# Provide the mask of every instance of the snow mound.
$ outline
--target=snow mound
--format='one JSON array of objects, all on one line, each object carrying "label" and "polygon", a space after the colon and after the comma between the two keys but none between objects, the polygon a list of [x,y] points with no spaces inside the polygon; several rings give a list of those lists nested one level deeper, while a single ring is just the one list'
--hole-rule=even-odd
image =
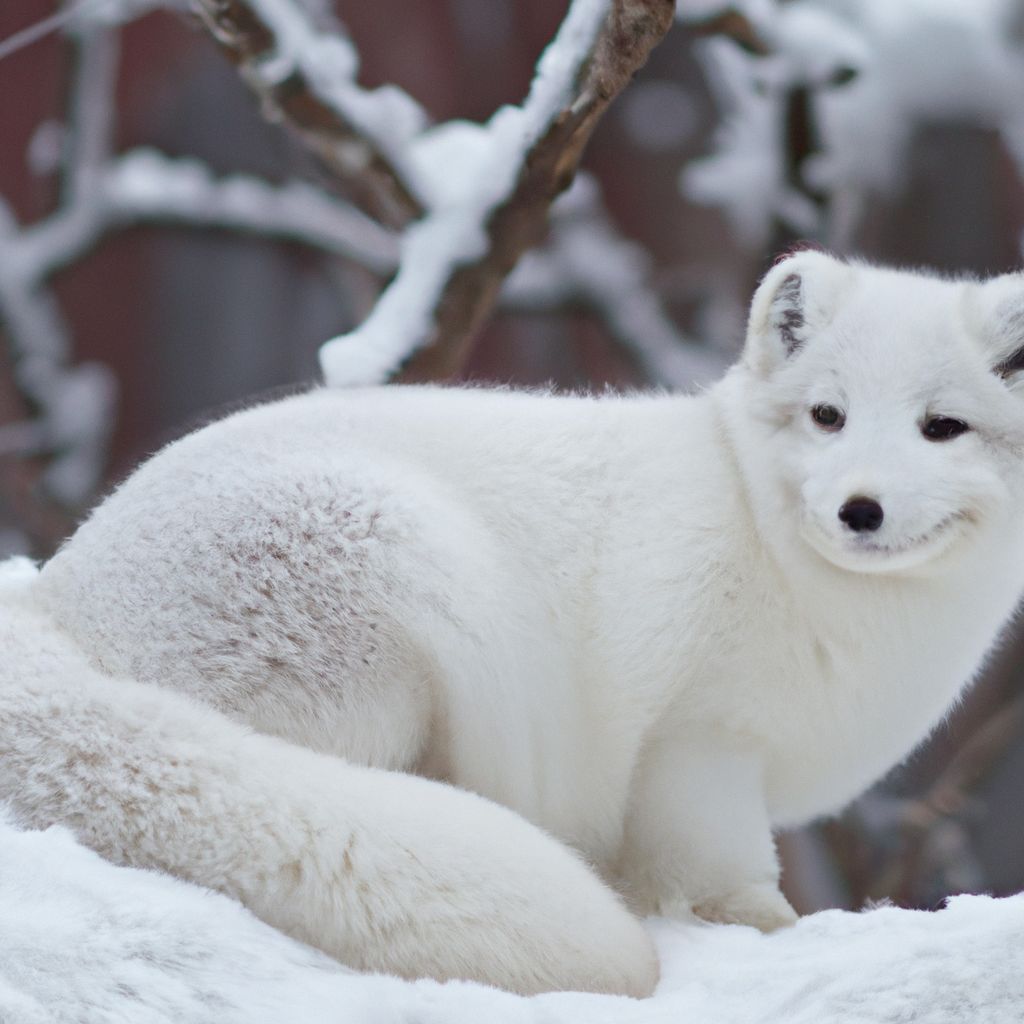
[{"label": "snow mound", "polygon": [[955,896],[939,914],[884,907],[860,914],[829,910],[803,919],[793,928],[767,937],[745,927],[649,921],[661,955],[663,977],[655,996],[644,1001],[560,992],[527,999],[468,983],[411,982],[353,973],[323,955],[269,928],[228,898],[155,873],[113,866],[78,844],[67,830],[23,831],[0,816],[0,1020],[7,1024],[109,1024],[267,1024],[291,1021],[315,1024],[563,1024],[582,1021],[592,1024],[755,1024],[861,1024],[886,1022],[1019,1024],[1024,1012],[1024,897]]}]

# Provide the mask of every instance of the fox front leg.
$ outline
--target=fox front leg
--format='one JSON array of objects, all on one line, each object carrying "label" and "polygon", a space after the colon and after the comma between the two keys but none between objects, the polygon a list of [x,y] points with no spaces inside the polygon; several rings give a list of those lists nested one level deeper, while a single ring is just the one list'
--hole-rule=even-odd
[{"label": "fox front leg", "polygon": [[648,749],[638,772],[620,866],[625,886],[644,912],[684,918],[692,914],[709,921],[750,925],[767,932],[793,923],[797,916],[778,888],[779,868],[764,800],[759,759],[725,736],[691,734],[658,740]]}]

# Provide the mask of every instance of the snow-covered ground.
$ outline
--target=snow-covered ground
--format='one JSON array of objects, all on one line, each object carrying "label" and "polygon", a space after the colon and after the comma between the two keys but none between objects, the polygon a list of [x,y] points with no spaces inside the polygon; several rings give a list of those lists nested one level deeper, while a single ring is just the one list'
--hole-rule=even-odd
[{"label": "snow-covered ground", "polygon": [[926,1024],[1019,1024],[1024,1018],[1024,895],[997,900],[979,896],[956,896],[942,912],[929,913],[883,908],[860,914],[831,911],[804,918],[795,928],[767,937],[745,927],[649,922],[662,958],[662,981],[654,997],[643,1001],[563,992],[525,999],[469,983],[414,982],[352,973],[324,956],[274,931],[225,897],[152,873],[112,866],[81,846],[63,829],[26,833],[0,818],[0,1020],[5,1024],[208,1024],[400,1024],[566,1024],[570,1022],[640,1024],[880,1024],[884,1022]]}]

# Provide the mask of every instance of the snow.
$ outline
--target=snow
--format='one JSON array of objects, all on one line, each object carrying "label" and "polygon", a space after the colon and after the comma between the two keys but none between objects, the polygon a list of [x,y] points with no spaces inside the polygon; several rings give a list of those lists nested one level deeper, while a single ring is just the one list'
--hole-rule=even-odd
[{"label": "snow", "polygon": [[736,47],[724,40],[711,40],[703,52],[710,83],[725,113],[714,137],[715,151],[713,155],[691,162],[680,174],[680,188],[690,200],[705,205],[723,207],[733,230],[742,242],[752,247],[761,247],[768,241],[774,217],[791,193],[785,187],[781,138],[782,111],[775,97],[759,86],[757,72],[761,69]]},{"label": "snow", "polygon": [[823,96],[820,110],[827,154],[815,171],[817,180],[833,188],[852,184],[889,191],[900,184],[904,152],[916,125],[933,121],[963,121],[998,129],[1024,169],[1024,109],[1016,99],[1024,89],[1024,62],[1006,27],[1012,7],[1004,0],[977,0],[968,5],[949,0],[906,0],[897,6],[882,0],[861,0],[856,27],[862,33],[870,59],[864,62],[864,73],[847,88],[834,90]]},{"label": "snow", "polygon": [[703,54],[711,86],[725,112],[715,134],[715,154],[686,165],[679,179],[682,190],[693,202],[722,206],[739,241],[753,248],[763,248],[770,239],[775,219],[783,221],[799,234],[814,235],[818,228],[818,211],[808,197],[786,183],[782,91],[788,80],[789,68],[781,57],[753,58],[725,39],[714,39],[706,43]]},{"label": "snow", "polygon": [[877,1024],[915,1021],[930,1024],[1018,1024],[1024,1004],[1024,895],[997,900],[982,896],[958,896],[937,914],[883,907],[860,914],[829,910],[803,919],[794,927],[767,937],[747,927],[649,921],[662,961],[662,980],[653,998],[642,1000],[558,992],[528,999],[469,983],[408,982],[389,977],[360,975],[271,929],[230,899],[158,874],[114,866],[77,844],[67,830],[23,831],[0,815],[0,1019],[6,1024],[121,1021],[133,1024],[279,1024],[282,1020],[316,1024],[589,1024]]},{"label": "snow", "polygon": [[275,37],[275,50],[260,61],[258,74],[269,86],[281,82],[300,71],[317,97],[334,109],[363,135],[377,146],[398,166],[402,167],[404,146],[426,125],[426,114],[414,100],[398,88],[388,85],[373,89],[364,89],[355,81],[359,68],[358,55],[350,40],[341,34],[324,32],[310,20],[302,5],[290,0],[252,0],[251,6]]},{"label": "snow", "polygon": [[246,175],[233,175],[217,179],[201,161],[187,158],[170,158],[153,149],[134,149],[109,162],[98,183],[96,202],[109,222],[157,221],[162,223],[179,222],[253,232],[266,236],[292,238],[347,257],[381,273],[393,269],[398,255],[397,238],[355,208],[324,191],[298,180],[275,186]]},{"label": "snow", "polygon": [[[787,91],[796,86],[811,87],[824,151],[804,169],[807,185],[855,205],[863,195],[889,192],[902,185],[907,147],[917,126],[936,121],[963,121],[997,129],[1020,166],[1024,170],[1024,107],[1016,100],[1024,90],[1024,68],[1019,43],[1007,28],[1017,8],[1011,0],[899,0],[795,0],[786,4],[756,4],[756,23],[773,54],[763,59],[743,52],[731,41],[720,39],[707,42],[709,76],[724,116],[711,156],[691,164],[680,177],[683,193],[699,203],[722,206],[740,240],[753,248],[765,245],[776,217],[797,234],[821,237],[827,232],[819,211],[785,182],[781,129]],[[846,85],[834,76],[848,69],[859,73]]]},{"label": "snow", "polygon": [[790,8],[780,8],[777,19],[770,32],[774,46],[798,69],[802,80],[813,86],[825,85],[836,71],[843,68],[863,70],[870,64],[871,52],[866,39],[854,25],[848,24],[825,7],[806,1]]}]

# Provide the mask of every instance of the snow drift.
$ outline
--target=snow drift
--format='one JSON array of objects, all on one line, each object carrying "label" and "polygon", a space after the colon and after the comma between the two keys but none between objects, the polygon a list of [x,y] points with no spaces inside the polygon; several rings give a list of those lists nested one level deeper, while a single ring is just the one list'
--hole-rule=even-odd
[{"label": "snow drift", "polygon": [[359,975],[268,927],[228,898],[158,874],[113,866],[78,844],[67,830],[23,831],[4,818],[0,822],[0,1020],[5,1024],[111,1024],[233,1024],[292,1021],[304,1024],[568,1024],[572,1022],[638,1024],[756,1024],[841,1024],[893,1022],[1017,1024],[1024,1016],[1024,894],[1004,899],[959,895],[937,914],[884,907],[858,914],[829,910],[803,919],[795,927],[766,937],[747,927],[649,921],[662,961],[662,982],[648,1001],[560,992],[527,999],[468,983],[407,982],[388,977]]}]

